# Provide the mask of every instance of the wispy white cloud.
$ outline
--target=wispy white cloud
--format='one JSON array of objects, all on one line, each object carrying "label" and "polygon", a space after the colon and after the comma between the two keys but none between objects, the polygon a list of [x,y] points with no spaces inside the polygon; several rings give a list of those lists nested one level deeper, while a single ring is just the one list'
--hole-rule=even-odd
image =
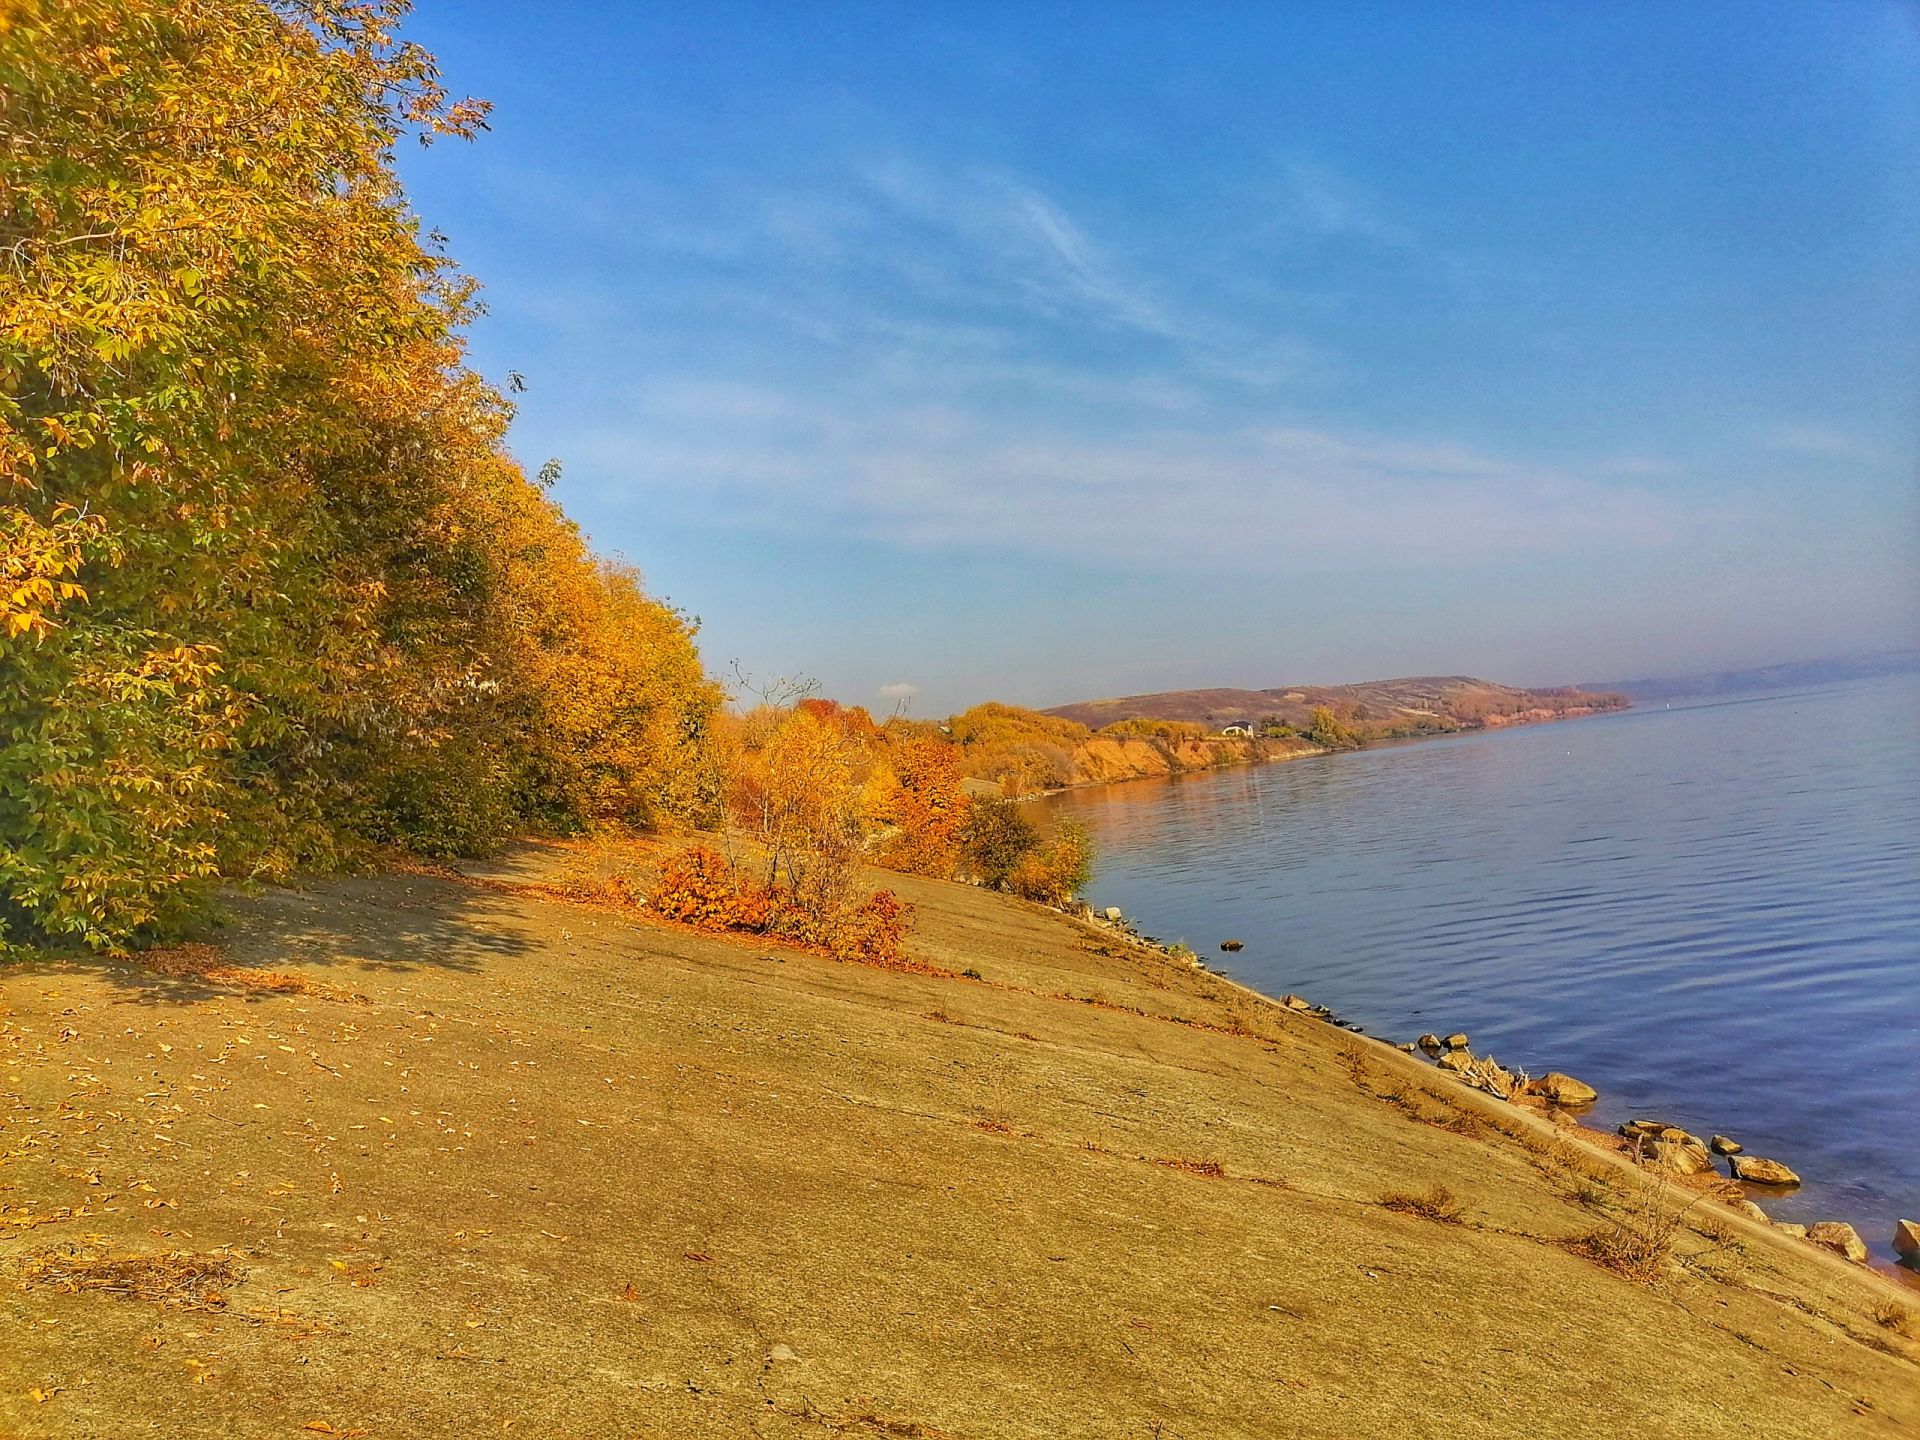
[{"label": "wispy white cloud", "polygon": [[788,336],[837,345],[869,344],[877,355],[964,350],[1018,358],[1066,347],[1100,351],[1105,368],[1175,372],[1203,381],[1269,387],[1285,383],[1314,361],[1315,349],[1300,336],[1257,325],[1158,274],[1153,259],[1097,234],[1056,195],[1009,169],[972,165],[934,166],[898,156],[830,169],[804,185],[721,184],[698,196],[671,197],[631,187],[593,197],[557,194],[543,176],[496,177],[496,205],[563,206],[570,232],[631,257],[634,274],[671,273],[667,295],[633,289],[630,273],[608,272],[600,281],[554,294],[540,272],[516,287],[516,299],[537,318],[574,330],[607,320],[610,306],[632,313],[638,296],[696,309],[706,326],[731,323],[734,339],[772,349]]},{"label": "wispy white cloud", "polygon": [[1283,164],[1286,193],[1281,212],[1282,220],[1327,236],[1356,238],[1387,249],[1424,253],[1428,248],[1411,227],[1391,216],[1385,204],[1375,195],[1326,164],[1296,154]]},{"label": "wispy white cloud", "polygon": [[878,698],[894,702],[909,701],[920,695],[920,687],[913,683],[901,681],[883,684],[878,687],[876,693]]},{"label": "wispy white cloud", "polygon": [[696,495],[734,523],[834,531],[905,546],[983,548],[1034,556],[1068,556],[1170,569],[1199,566],[1248,575],[1387,564],[1442,565],[1600,548],[1666,546],[1692,522],[1676,502],[1656,490],[1563,468],[1523,463],[1448,443],[1425,444],[1304,427],[1162,427],[1111,438],[1074,433],[943,404],[886,408],[856,400],[841,406],[764,390],[692,385],[654,392],[624,424],[585,438],[596,471],[622,476],[618,493],[653,506],[674,495]]},{"label": "wispy white cloud", "polygon": [[1767,427],[1760,439],[1765,448],[1818,459],[1872,464],[1883,463],[1889,459],[1888,453],[1881,447],[1852,434],[1830,427],[1807,423],[1781,423]]}]

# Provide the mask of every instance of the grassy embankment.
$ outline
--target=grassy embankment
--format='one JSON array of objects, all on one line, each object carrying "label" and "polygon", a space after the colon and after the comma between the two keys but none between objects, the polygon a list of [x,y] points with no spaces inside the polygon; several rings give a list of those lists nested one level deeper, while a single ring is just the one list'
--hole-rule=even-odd
[{"label": "grassy embankment", "polygon": [[1611,1154],[1452,1084],[1424,1066],[1060,916],[951,883],[889,877],[919,908],[915,971],[879,970],[649,922],[641,912],[572,903],[548,891],[566,852],[533,848],[486,872],[336,880],[244,901],[222,945],[122,960],[49,958],[0,971],[7,1011],[0,1433],[12,1436],[214,1435],[905,1436],[1548,1435],[1803,1436],[1911,1434],[1920,1423],[1920,1354],[1886,1282],[1702,1199],[1651,1189]]}]

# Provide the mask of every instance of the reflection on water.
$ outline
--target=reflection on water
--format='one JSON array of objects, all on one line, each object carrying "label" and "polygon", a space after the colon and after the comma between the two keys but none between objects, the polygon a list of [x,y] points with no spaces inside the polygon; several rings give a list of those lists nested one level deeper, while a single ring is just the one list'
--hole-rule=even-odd
[{"label": "reflection on water", "polygon": [[[1883,1255],[1897,1214],[1920,1219],[1920,917],[1920,678],[1895,677],[1813,693],[1677,706],[1062,795],[1042,803],[1088,822],[1101,848],[1096,903],[1120,905],[1162,939],[1183,939],[1269,993],[1295,989],[1391,1039],[1459,1028],[1505,1063],[1570,1071],[1602,1089],[1594,1123],[1652,1113],[1702,1134],[1723,1132],[1798,1169],[1808,1183],[1793,1196],[1759,1199],[1780,1220],[1850,1219]],[[1229,935],[1248,942],[1230,961],[1214,948]]]}]

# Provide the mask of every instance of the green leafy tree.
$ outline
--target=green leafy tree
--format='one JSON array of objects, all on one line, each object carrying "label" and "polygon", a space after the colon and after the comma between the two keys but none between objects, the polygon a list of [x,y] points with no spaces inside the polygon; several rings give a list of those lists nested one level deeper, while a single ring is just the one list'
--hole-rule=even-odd
[{"label": "green leafy tree", "polygon": [[1039,834],[1013,801],[988,799],[974,801],[960,837],[962,863],[969,873],[984,883],[996,887],[1003,886],[1018,865],[1039,846]]}]

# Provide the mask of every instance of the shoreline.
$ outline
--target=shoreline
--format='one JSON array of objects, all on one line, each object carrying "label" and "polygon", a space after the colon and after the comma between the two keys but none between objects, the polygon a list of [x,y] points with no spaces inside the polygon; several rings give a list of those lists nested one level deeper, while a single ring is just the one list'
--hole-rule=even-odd
[{"label": "shoreline", "polygon": [[[1805,1181],[1797,1174],[1785,1184],[1742,1179],[1734,1157],[1750,1165],[1754,1158],[1738,1144],[1723,1152],[1719,1142],[1732,1138],[1715,1134],[1713,1145],[1668,1122],[1638,1115],[1617,1123],[1612,1133],[1584,1123],[1608,1092],[1581,1079],[1573,1082],[1593,1095],[1575,1103],[1561,1103],[1527,1087],[1552,1077],[1562,1082],[1573,1078],[1553,1069],[1531,1078],[1526,1070],[1506,1071],[1491,1054],[1476,1055],[1468,1044],[1451,1047],[1430,1032],[1413,1041],[1397,1042],[1372,1033],[1334,1009],[1289,992],[1276,997],[1216,967],[1190,947],[1139,933],[1136,919],[1109,905],[1104,912],[1083,901],[1065,911],[1094,933],[1119,938],[1173,964],[1185,966],[1266,1005],[1310,1018],[1412,1059],[1424,1053],[1428,1074],[1446,1075],[1461,1086],[1521,1112],[1542,1117],[1635,1169],[1696,1190],[1703,1197],[1731,1199],[1721,1187],[1738,1187],[1743,1214],[1778,1233],[1828,1250],[1836,1247],[1808,1234],[1814,1225],[1842,1227],[1867,1250],[1844,1257],[1920,1295],[1920,1251],[1911,1257],[1888,1256],[1889,1242],[1859,1233],[1848,1221],[1795,1222],[1774,1220],[1759,1202],[1795,1195]],[[1473,1073],[1450,1072],[1440,1061],[1454,1054],[1491,1068]],[[1916,1223],[1896,1214],[1878,1217],[1896,1229]],[[1504,1093],[1503,1079],[1512,1079],[1522,1088]],[[1773,1157],[1759,1157],[1763,1166],[1780,1165]],[[1725,1176],[1714,1167],[1716,1161],[1729,1167]]]},{"label": "shoreline", "polygon": [[[1630,704],[1622,707],[1592,708],[1530,718],[1491,720],[1452,731],[1376,739],[1351,748],[1335,748],[1313,745],[1276,754],[1259,753],[1240,759],[1150,773],[1141,773],[1084,780],[1011,798],[1016,803],[1024,804],[1064,794],[1149,780],[1169,780],[1337,754],[1353,754],[1462,738],[1490,732],[1522,729],[1630,713],[1640,707]],[[1284,744],[1285,740],[1257,737],[1245,743],[1263,747]],[[1205,744],[1231,737],[1208,737]]]}]

